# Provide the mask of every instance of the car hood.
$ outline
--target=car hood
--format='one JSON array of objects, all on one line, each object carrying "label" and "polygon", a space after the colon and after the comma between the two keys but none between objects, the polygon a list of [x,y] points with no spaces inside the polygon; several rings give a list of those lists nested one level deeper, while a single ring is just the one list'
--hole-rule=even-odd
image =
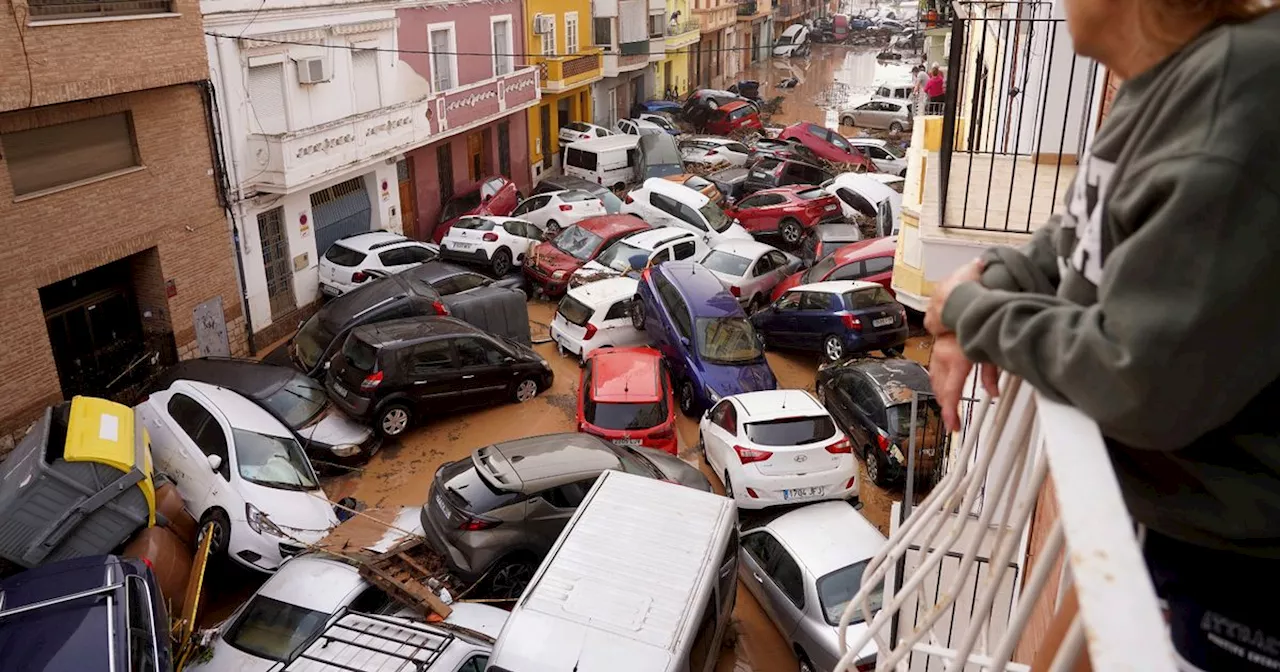
[{"label": "car hood", "polygon": [[204,660],[190,664],[184,669],[193,670],[201,670],[207,672],[269,672],[281,664],[278,662],[258,657],[240,650],[230,645],[219,636],[213,643],[210,657]]},{"label": "car hood", "polygon": [[772,295],[773,298],[777,298],[784,292],[799,285],[802,279],[803,271],[788,276],[775,286]]},{"label": "car hood", "polygon": [[777,379],[766,361],[762,359],[756,362],[740,366],[724,365],[702,361],[701,366],[704,376],[704,382],[721,397],[755,391],[772,390],[777,388]]},{"label": "car hood", "polygon": [[[309,491],[286,490],[263,486],[238,478],[237,487],[246,502],[252,504],[267,515],[270,521],[287,533],[326,532],[338,523],[334,509],[321,489]],[[244,519],[245,513],[241,510],[229,512],[233,520],[238,522]]]},{"label": "car hood", "polygon": [[570,272],[581,267],[585,263],[560,250],[550,243],[542,243],[536,246],[532,255],[532,260],[535,267],[546,272],[551,272],[562,270]]},{"label": "car hood", "polygon": [[716,240],[719,241],[735,239],[750,240],[754,240],[750,233],[748,233],[744,227],[737,223],[733,223],[727,228],[721,231],[716,234]]},{"label": "car hood", "polygon": [[640,447],[634,449],[641,454],[663,473],[666,479],[684,486],[707,492],[713,492],[708,479],[700,470],[692,466],[675,456],[660,450]]},{"label": "car hood", "polygon": [[308,440],[314,445],[322,445],[330,447],[352,444],[361,445],[372,436],[374,430],[353,420],[331,404],[319,417],[306,426],[297,431],[302,439],[305,447]]}]

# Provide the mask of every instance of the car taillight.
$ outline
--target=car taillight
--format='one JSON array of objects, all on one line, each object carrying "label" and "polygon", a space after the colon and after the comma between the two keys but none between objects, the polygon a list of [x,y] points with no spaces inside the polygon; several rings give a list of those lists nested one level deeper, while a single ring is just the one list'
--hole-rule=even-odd
[{"label": "car taillight", "polygon": [[501,524],[501,521],[497,520],[482,518],[469,518],[460,524],[458,529],[464,531],[479,531],[491,529]]},{"label": "car taillight", "polygon": [[625,195],[624,199],[624,203],[629,204],[633,203],[634,201],[631,195],[629,193]]},{"label": "car taillight", "polygon": [[499,238],[497,234],[492,232],[488,232],[483,235],[483,240],[486,242],[497,242]]},{"label": "car taillight", "polygon": [[558,209],[563,212],[567,212],[572,210],[573,206],[569,204],[561,204]]},{"label": "car taillight", "polygon": [[826,451],[832,454],[852,454],[852,445],[850,440],[846,437],[834,443],[826,446]]},{"label": "car taillight", "polygon": [[735,297],[741,297],[741,291],[740,287],[736,286],[731,286],[729,289],[730,293]]},{"label": "car taillight", "polygon": [[448,308],[441,300],[438,299],[433,302],[432,306],[434,311],[436,315],[445,316],[450,315],[450,312]]},{"label": "car taillight", "polygon": [[369,279],[368,275],[362,271],[357,271],[352,274],[351,279],[352,283],[361,283]]},{"label": "car taillight", "polygon": [[852,314],[846,313],[842,315],[842,320],[845,328],[855,331],[859,331],[862,329],[862,325],[858,317]]},{"label": "car taillight", "polygon": [[847,490],[853,488],[856,482],[856,475],[848,480],[846,484],[844,489]]},{"label": "car taillight", "polygon": [[376,389],[383,381],[383,371],[379,371],[368,375],[361,383],[359,388],[363,391],[368,391]]},{"label": "car taillight", "polygon": [[879,447],[883,450],[888,451],[890,447],[891,443],[889,439],[886,435],[878,433],[876,437]]},{"label": "car taillight", "polygon": [[773,453],[768,451],[753,449],[735,445],[733,449],[738,456],[743,465],[770,459]]},{"label": "car taillight", "polygon": [[586,326],[585,332],[583,340],[588,340],[592,339],[597,332],[597,328],[593,323],[588,323]]},{"label": "car taillight", "polygon": [[744,489],[746,489],[747,495],[751,498],[759,498],[758,494],[752,488],[748,487]]}]

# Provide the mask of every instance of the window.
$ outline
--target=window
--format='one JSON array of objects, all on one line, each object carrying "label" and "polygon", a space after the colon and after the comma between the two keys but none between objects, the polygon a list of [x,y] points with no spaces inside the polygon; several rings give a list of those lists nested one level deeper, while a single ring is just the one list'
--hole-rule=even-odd
[{"label": "window", "polygon": [[484,672],[489,657],[485,655],[478,655],[470,658],[459,668],[457,672]]},{"label": "window", "polygon": [[325,259],[337,265],[345,267],[353,267],[364,261],[366,254],[343,246],[339,244],[334,244],[329,247],[324,256]]},{"label": "window", "polygon": [[592,172],[596,171],[598,163],[598,157],[594,152],[586,151],[576,148],[568,147],[566,157],[566,162],[569,166]]},{"label": "window", "polygon": [[[448,202],[454,197],[454,184],[452,160],[452,142],[443,142],[436,149],[436,159],[440,188],[440,201]],[[441,217],[442,221],[447,220],[448,217]]]},{"label": "window", "polygon": [[747,535],[743,540],[742,545],[759,566],[785,596],[794,603],[797,608],[802,608],[804,604],[803,575],[802,571],[796,562],[776,539],[766,531],[759,531]]},{"label": "window", "polygon": [[552,18],[551,27],[550,31],[540,36],[541,46],[541,53],[545,56],[554,56],[556,53],[556,14],[549,14]]},{"label": "window", "polygon": [[355,106],[357,112],[366,112],[381,107],[381,100],[378,75],[378,52],[366,49],[351,51]]},{"label": "window", "polygon": [[878,286],[846,292],[843,296],[845,306],[852,310],[861,310],[891,305],[896,305],[892,296],[885,288]]},{"label": "window", "polygon": [[833,438],[837,430],[830,415],[797,417],[744,424],[744,430],[749,440],[759,445],[770,446],[796,446],[813,443]]},{"label": "window", "polygon": [[688,669],[694,672],[701,672],[706,669],[707,664],[717,652],[711,650],[717,628],[715,620],[716,608],[714,604],[708,603],[705,607],[700,623],[690,650],[688,665]]},{"label": "window", "polygon": [[673,248],[673,258],[676,260],[681,260],[693,257],[696,253],[696,244],[692,241],[685,241],[676,244]]},{"label": "window", "polygon": [[282,62],[248,67],[248,93],[251,110],[250,120],[257,124],[261,132],[267,134],[281,133],[287,130],[284,85],[284,72]]},{"label": "window", "polygon": [[207,456],[217,456],[221,458],[222,464],[218,471],[229,480],[229,463],[226,436],[221,426],[211,413],[200,404],[188,396],[180,393],[174,393],[167,405],[168,413],[199,449]]},{"label": "window", "polygon": [[0,134],[0,146],[7,164],[15,197],[118,172],[141,164],[135,144],[132,120],[129,111],[115,114],[9,133]]},{"label": "window", "polygon": [[436,341],[428,342],[415,346],[412,352],[412,371],[416,374],[426,374],[438,372],[453,367],[451,348],[448,340],[442,339]]},{"label": "window", "polygon": [[157,668],[157,658],[151,596],[147,587],[139,576],[129,576],[126,581],[126,594],[128,626],[129,672],[154,672]]},{"label": "window", "polygon": [[141,2],[115,2],[108,0],[91,0],[86,2],[68,3],[61,0],[31,0],[28,6],[28,14],[36,20],[65,19],[96,19],[100,20],[104,17],[127,16],[138,16],[152,14],[162,14],[178,11],[166,0],[148,0]]},{"label": "window", "polygon": [[370,586],[356,596],[348,606],[349,610],[360,613],[369,614],[383,614],[391,611],[391,607],[398,605],[387,593],[376,587]]},{"label": "window", "polygon": [[239,650],[257,657],[282,662],[288,661],[317,634],[323,629],[331,614],[293,605],[258,594],[251,599],[241,616],[224,635],[224,641]]},{"label": "window", "polygon": [[709,418],[712,423],[720,427],[733,436],[737,436],[736,409],[730,400],[722,400],[717,407],[713,409]]},{"label": "window", "polygon": [[863,262],[865,267],[865,275],[871,275],[892,270],[894,262],[893,257],[877,257],[868,259]]},{"label": "window", "polygon": [[565,53],[568,55],[576,55],[579,50],[578,21],[578,16],[577,12],[566,12],[565,17]]},{"label": "window", "polygon": [[659,38],[664,36],[664,14],[650,14],[648,18],[649,20],[649,38]]},{"label": "window", "polygon": [[498,124],[498,150],[499,172],[504,175],[511,175],[510,143],[510,122],[503,121]]},{"label": "window", "polygon": [[490,366],[500,364],[503,356],[490,344],[479,338],[454,339],[458,353],[461,367],[478,366]]},{"label": "window", "polygon": [[852,280],[860,278],[864,276],[862,262],[852,262],[837,269],[828,276],[827,280]]},{"label": "window", "polygon": [[663,278],[659,278],[655,283],[664,305],[680,336],[687,339],[692,337],[692,325],[687,306],[675,287]]},{"label": "window", "polygon": [[721,602],[725,604],[736,591],[736,580],[739,544],[739,535],[736,527],[731,529],[729,538],[727,542],[725,552],[722,557],[719,572],[718,592]]},{"label": "window", "polygon": [[508,14],[500,18],[496,17],[491,19],[491,37],[493,56],[493,75],[498,76],[513,72],[514,50],[512,40],[511,20]]},{"label": "window", "polygon": [[549,202],[551,196],[543,195],[528,198],[518,206],[511,214],[512,217],[519,217],[533,211],[538,210],[546,206]]},{"label": "window", "polygon": [[624,319],[629,317],[629,313],[631,306],[631,300],[624,300],[613,304],[605,315],[604,320]]},{"label": "window", "polygon": [[447,296],[489,284],[491,280],[484,276],[473,273],[460,273],[431,284],[441,296]]},{"label": "window", "polygon": [[807,292],[787,292],[781,297],[775,305],[778,310],[794,310],[799,309],[805,299]]},{"label": "window", "polygon": [[437,92],[447,91],[457,86],[457,79],[456,44],[452,24],[439,27],[428,26],[433,89]]},{"label": "window", "polygon": [[388,267],[422,263],[434,259],[435,255],[427,248],[412,245],[381,252],[378,258],[383,265]]},{"label": "window", "polygon": [[575,509],[581,502],[594,483],[596,478],[587,479],[559,486],[545,491],[541,493],[543,498],[554,507],[564,509]]},{"label": "window", "polygon": [[593,41],[595,45],[608,48],[612,46],[612,19],[596,17],[592,21],[593,33]]}]

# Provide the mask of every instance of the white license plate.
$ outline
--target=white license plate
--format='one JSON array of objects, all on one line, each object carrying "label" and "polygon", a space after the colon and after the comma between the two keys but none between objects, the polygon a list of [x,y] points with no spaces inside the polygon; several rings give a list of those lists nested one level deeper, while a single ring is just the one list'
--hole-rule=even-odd
[{"label": "white license plate", "polygon": [[788,500],[809,498],[823,495],[825,491],[825,486],[812,487],[783,490],[783,496],[784,500]]},{"label": "white license plate", "polygon": [[837,205],[833,204],[830,204],[825,206],[824,210],[827,211],[834,211],[837,209]]},{"label": "white license plate", "polygon": [[349,392],[344,386],[334,381],[333,386],[334,391],[341,397],[344,398],[348,397]]},{"label": "white license plate", "polygon": [[324,294],[335,297],[339,295],[338,291],[335,287],[328,285],[321,284],[321,290]]},{"label": "white license plate", "polygon": [[894,321],[894,317],[886,317],[873,320],[872,325],[876,327],[879,327],[891,325]]},{"label": "white license plate", "polygon": [[638,439],[616,439],[612,441],[615,445],[621,446],[632,447],[638,447],[642,445],[642,441]]},{"label": "white license plate", "polygon": [[474,247],[474,244],[470,243],[465,243],[457,242],[452,244],[452,247],[459,250],[468,250]]}]

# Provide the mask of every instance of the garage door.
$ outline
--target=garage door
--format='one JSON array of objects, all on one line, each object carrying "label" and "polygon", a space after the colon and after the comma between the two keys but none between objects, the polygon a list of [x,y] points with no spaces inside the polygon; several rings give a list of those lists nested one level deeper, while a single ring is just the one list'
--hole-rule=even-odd
[{"label": "garage door", "polygon": [[311,194],[310,199],[316,234],[317,254],[322,256],[334,241],[345,236],[370,231],[371,206],[363,178],[355,178]]}]

